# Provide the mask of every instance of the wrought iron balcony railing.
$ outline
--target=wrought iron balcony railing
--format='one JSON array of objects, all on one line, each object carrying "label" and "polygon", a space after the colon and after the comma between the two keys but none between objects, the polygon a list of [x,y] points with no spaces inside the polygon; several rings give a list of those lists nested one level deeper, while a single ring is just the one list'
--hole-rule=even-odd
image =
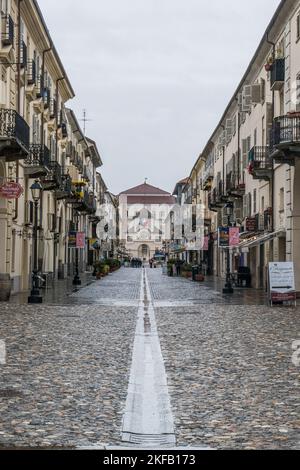
[{"label": "wrought iron balcony railing", "polygon": [[36,167],[48,167],[48,166],[50,162],[50,150],[45,145],[37,144],[30,144],[29,150],[29,154],[28,155],[24,161],[25,166]]},{"label": "wrought iron balcony railing", "polygon": [[27,73],[27,84],[30,85],[35,85],[37,80],[36,67],[36,62],[33,60],[32,60],[28,62]]},{"label": "wrought iron balcony railing", "polygon": [[270,151],[269,146],[254,146],[250,151],[248,155],[248,172],[252,175],[254,179],[269,180],[273,169],[273,161],[270,155]]},{"label": "wrought iron balcony railing", "polygon": [[272,131],[272,136],[271,138],[273,147],[283,148],[288,147],[292,145],[300,145],[300,112],[295,115],[291,115],[283,116],[275,118]]},{"label": "wrought iron balcony railing", "polygon": [[14,43],[14,23],[12,18],[11,15],[7,15],[2,18],[3,23],[2,40],[3,47],[4,46],[12,46]]},{"label": "wrought iron balcony railing", "polygon": [[14,110],[8,109],[0,109],[0,142],[1,140],[0,155],[3,156],[7,155],[19,154],[17,158],[23,158],[28,154],[29,148],[29,140],[30,132],[29,127],[25,120]]},{"label": "wrought iron balcony railing", "polygon": [[52,160],[50,160],[47,166],[48,167],[48,171],[46,175],[42,178],[42,182],[43,188],[45,191],[49,191],[57,189],[62,186],[62,169],[61,165],[57,162]]},{"label": "wrought iron balcony railing", "polygon": [[27,46],[23,40],[21,46],[21,51],[20,66],[23,68],[27,68]]}]

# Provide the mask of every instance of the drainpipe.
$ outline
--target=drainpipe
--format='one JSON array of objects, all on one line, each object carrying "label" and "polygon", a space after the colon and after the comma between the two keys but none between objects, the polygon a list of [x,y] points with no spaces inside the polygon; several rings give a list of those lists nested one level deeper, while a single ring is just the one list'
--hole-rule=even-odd
[{"label": "drainpipe", "polygon": [[[43,86],[42,88],[45,88],[44,87],[44,83],[45,63],[45,55],[53,49],[53,44],[51,40],[49,48],[43,50],[42,55],[42,66],[40,79]],[[41,117],[41,146],[43,149],[44,141],[44,112],[42,112]],[[43,93],[43,89],[42,90]]]},{"label": "drainpipe", "polygon": [[[274,159],[272,162],[272,176],[270,192],[270,199],[272,202],[272,232],[274,232],[274,222],[275,194],[275,178],[274,163]],[[273,42],[269,40],[269,36],[267,32],[266,38],[266,42],[272,46],[272,52],[273,60],[275,60],[275,52],[276,44]],[[274,120],[275,114],[275,92],[273,88],[272,93],[272,125]]]},{"label": "drainpipe", "polygon": [[55,97],[57,109],[56,110],[56,143],[55,156],[57,162],[58,160],[58,108],[59,92],[58,88],[59,86],[59,82],[64,81],[65,79],[65,75],[60,78],[56,80],[56,86]]},{"label": "drainpipe", "polygon": [[[17,55],[17,111],[20,115],[21,105],[21,82],[20,78],[21,72],[21,62],[20,64],[21,58],[21,4],[23,0],[18,0],[18,10],[17,14],[18,20],[18,32]],[[12,220],[15,222],[18,218],[19,206],[19,202],[17,198],[15,201],[15,212],[14,216]],[[17,161],[16,164],[16,179],[18,183],[19,177],[19,161]]]},{"label": "drainpipe", "polygon": [[[223,179],[222,183],[223,195],[225,195],[225,147],[223,144],[222,149],[222,157],[223,173]],[[221,126],[224,132],[225,128],[224,125],[221,125]]]}]

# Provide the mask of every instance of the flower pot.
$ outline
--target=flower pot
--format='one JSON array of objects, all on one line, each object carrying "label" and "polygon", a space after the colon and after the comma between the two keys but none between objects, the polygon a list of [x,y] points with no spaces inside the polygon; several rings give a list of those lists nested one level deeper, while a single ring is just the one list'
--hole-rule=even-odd
[{"label": "flower pot", "polygon": [[204,275],[200,274],[198,274],[195,276],[195,280],[198,282],[204,282],[205,278]]}]

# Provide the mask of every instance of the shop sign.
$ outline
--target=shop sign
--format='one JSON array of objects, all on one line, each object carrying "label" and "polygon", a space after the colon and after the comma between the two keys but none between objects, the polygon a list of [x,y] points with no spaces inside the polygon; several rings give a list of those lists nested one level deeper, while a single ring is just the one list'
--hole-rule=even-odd
[{"label": "shop sign", "polygon": [[255,232],[257,229],[257,221],[256,217],[246,218],[246,231],[249,232]]},{"label": "shop sign", "polygon": [[20,197],[23,193],[23,188],[19,183],[13,182],[6,182],[0,186],[0,197],[7,199],[19,199]]},{"label": "shop sign", "polygon": [[269,295],[271,306],[275,302],[288,302],[292,301],[296,303],[295,277],[294,274],[294,262],[275,262],[269,263]]}]

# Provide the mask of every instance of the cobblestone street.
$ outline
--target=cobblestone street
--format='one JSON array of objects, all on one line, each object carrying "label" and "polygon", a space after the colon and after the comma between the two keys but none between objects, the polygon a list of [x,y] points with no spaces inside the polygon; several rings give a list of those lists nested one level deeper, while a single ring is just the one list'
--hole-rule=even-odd
[{"label": "cobblestone street", "polygon": [[[176,445],[228,449],[262,449],[300,449],[299,423],[299,368],[292,363],[292,343],[299,338],[299,308],[268,308],[262,296],[237,292],[231,300],[224,298],[212,283],[200,284],[183,279],[163,276],[160,269],[140,269],[123,269],[70,295],[59,298],[59,303],[34,306],[12,303],[0,303],[0,338],[6,344],[6,364],[1,364],[0,403],[1,408],[0,447],[81,447],[97,445],[122,446],[122,426],[130,376],[136,381],[131,365],[134,358],[134,339],[139,337],[138,322],[144,318],[145,338],[155,337],[156,324],[163,362],[159,364],[159,354],[153,353],[160,367],[165,367]],[[142,396],[140,411],[146,406]],[[136,371],[141,366],[136,362]]]}]

